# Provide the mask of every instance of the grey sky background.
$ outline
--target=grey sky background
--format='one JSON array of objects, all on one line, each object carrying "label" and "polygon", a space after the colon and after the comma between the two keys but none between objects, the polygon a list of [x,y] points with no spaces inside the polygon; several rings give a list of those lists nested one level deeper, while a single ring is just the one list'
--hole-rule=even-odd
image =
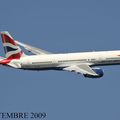
[{"label": "grey sky background", "polygon": [[[81,51],[116,50],[120,49],[120,1],[116,0],[49,0],[18,0],[0,0],[0,31],[9,31],[12,36],[16,39],[22,42],[27,43],[32,45],[49,51],[54,53],[75,52]],[[48,114],[46,119],[51,120],[71,120],[75,119],[88,120],[120,120],[120,66],[115,66],[103,67],[105,74],[103,78],[97,79],[88,79],[74,73],[55,71],[41,71],[37,72],[33,71],[25,71],[13,69],[0,66],[0,112],[45,112]],[[1,41],[0,42],[0,51],[1,56],[4,56],[4,53]]]}]

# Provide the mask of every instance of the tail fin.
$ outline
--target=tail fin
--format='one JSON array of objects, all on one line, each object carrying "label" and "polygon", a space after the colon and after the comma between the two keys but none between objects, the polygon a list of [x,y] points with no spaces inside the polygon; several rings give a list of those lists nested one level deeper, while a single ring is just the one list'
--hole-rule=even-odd
[{"label": "tail fin", "polygon": [[14,40],[11,36],[7,31],[3,31],[5,32],[1,32],[1,35],[4,48],[5,54],[7,59],[20,59],[21,56],[22,58],[23,53],[19,46],[18,46]]}]

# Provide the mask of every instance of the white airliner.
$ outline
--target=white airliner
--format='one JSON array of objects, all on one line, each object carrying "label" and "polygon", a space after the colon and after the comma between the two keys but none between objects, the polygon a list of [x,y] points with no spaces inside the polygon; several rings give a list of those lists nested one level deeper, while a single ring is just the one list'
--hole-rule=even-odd
[{"label": "white airliner", "polygon": [[[3,57],[0,58],[0,64],[11,67],[19,69],[30,70],[60,70],[74,72],[84,75],[85,77],[94,78],[98,78],[103,76],[103,70],[100,68],[94,66],[113,65],[115,65],[120,64],[120,51],[109,51],[91,52],[73,53],[58,54],[54,54],[37,48],[31,46],[17,41],[12,38],[10,34],[6,31],[3,32],[1,32],[1,35],[5,53],[5,58]],[[24,53],[19,46],[21,46],[25,48],[25,49],[34,54],[35,55],[25,55]]]}]

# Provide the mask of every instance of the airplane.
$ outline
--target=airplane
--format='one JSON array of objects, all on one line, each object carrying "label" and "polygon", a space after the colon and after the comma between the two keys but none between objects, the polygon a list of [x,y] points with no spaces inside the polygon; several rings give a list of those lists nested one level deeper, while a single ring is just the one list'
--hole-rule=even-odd
[{"label": "airplane", "polygon": [[[18,41],[13,39],[13,38],[9,33],[8,31],[2,31],[4,32],[0,32],[5,53],[5,57],[0,57],[0,64],[6,66],[7,66],[18,69],[29,70],[37,70],[35,71],[42,70],[56,70],[74,72],[80,74],[81,74],[85,77],[92,78],[99,78],[103,76],[104,74],[103,70],[97,66],[116,65],[120,64],[120,51],[118,50],[114,51],[110,51],[86,52],[72,53],[56,54],[40,49]],[[22,50],[20,47],[20,46],[24,48],[28,51],[32,53],[34,55],[26,55]]]}]

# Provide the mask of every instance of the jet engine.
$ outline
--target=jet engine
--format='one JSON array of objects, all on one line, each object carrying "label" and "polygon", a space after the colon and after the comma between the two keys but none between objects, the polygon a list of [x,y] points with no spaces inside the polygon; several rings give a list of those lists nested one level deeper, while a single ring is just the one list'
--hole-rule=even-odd
[{"label": "jet engine", "polygon": [[85,77],[92,78],[99,78],[103,76],[104,74],[103,70],[99,68],[92,68],[92,69],[97,75],[84,74]]}]

